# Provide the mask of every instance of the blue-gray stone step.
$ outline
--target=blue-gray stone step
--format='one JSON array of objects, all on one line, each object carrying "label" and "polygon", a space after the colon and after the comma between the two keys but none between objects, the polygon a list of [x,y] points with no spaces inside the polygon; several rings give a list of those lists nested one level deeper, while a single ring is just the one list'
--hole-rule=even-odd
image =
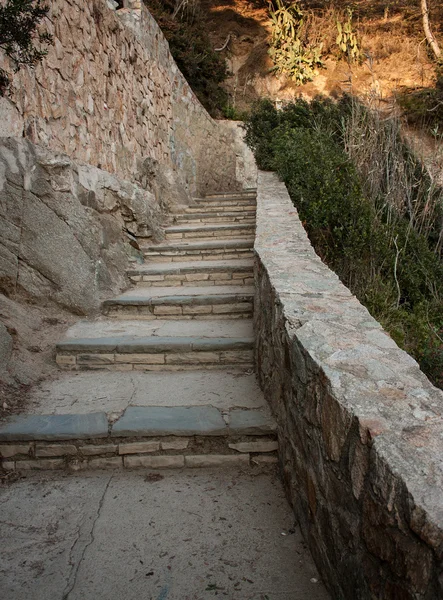
[{"label": "blue-gray stone step", "polygon": [[234,409],[222,411],[210,405],[195,406],[130,406],[115,420],[104,413],[49,415],[26,415],[13,417],[0,426],[0,465],[6,470],[54,469],[115,468],[147,467],[151,468],[215,466],[247,466],[251,463],[265,463],[276,462],[278,446],[275,422],[267,411],[248,409]]},{"label": "blue-gray stone step", "polygon": [[179,337],[139,336],[122,335],[118,336],[90,338],[68,338],[56,345],[56,361],[61,368],[73,370],[100,369],[125,371],[132,370],[163,370],[220,369],[230,367],[251,368],[253,364],[253,338]]},{"label": "blue-gray stone step", "polygon": [[255,232],[255,223],[233,223],[231,224],[190,225],[183,225],[166,227],[164,231],[166,240],[177,240],[223,238],[241,238],[245,236],[253,236]]},{"label": "blue-gray stone step", "polygon": [[194,287],[155,287],[137,287],[116,298],[104,301],[102,305],[102,313],[109,317],[136,319],[217,319],[248,318],[252,316],[253,306],[254,288],[250,286],[232,286]]},{"label": "blue-gray stone step", "polygon": [[238,285],[253,285],[253,259],[246,260],[206,261],[198,262],[194,261],[175,263],[149,263],[126,271],[132,282],[140,285],[157,287],[162,286],[193,286]]},{"label": "blue-gray stone step", "polygon": [[204,261],[208,260],[211,261],[253,258],[254,236],[248,238],[225,240],[185,241],[172,242],[143,246],[142,250],[146,258],[160,262]]}]

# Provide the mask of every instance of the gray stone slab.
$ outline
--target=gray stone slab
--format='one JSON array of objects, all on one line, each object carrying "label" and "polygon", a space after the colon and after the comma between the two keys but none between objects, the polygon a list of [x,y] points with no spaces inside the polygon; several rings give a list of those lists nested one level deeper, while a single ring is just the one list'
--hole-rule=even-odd
[{"label": "gray stone slab", "polygon": [[229,430],[230,434],[260,435],[275,432],[277,428],[275,420],[265,412],[254,410],[247,410],[235,409],[230,411],[229,416]]},{"label": "gray stone slab", "polygon": [[18,416],[12,419],[8,422],[0,426],[0,441],[31,440],[53,440],[99,438],[108,436],[108,421],[105,412],[97,412],[99,413],[79,414],[45,415],[30,415]]},{"label": "gray stone slab", "polygon": [[237,372],[234,368],[221,371],[211,371],[205,370],[170,372],[143,372],[135,371],[125,372],[91,371],[73,372],[59,371],[58,378],[45,381],[32,390],[32,395],[28,405],[28,412],[34,414],[48,414],[87,413],[101,411],[108,413],[122,413],[129,405],[140,406],[199,406],[210,405],[225,411],[238,407],[268,410],[267,405],[253,373]]},{"label": "gray stone slab", "polygon": [[255,230],[255,224],[247,223],[231,223],[229,224],[190,225],[172,226],[165,228],[165,233],[182,233],[202,231],[204,232],[208,231],[213,231],[238,230],[248,229]]},{"label": "gray stone slab", "polygon": [[117,338],[99,338],[69,339],[57,344],[57,352],[82,352],[91,353],[98,352],[103,353],[107,352],[128,353],[153,353],[201,351],[220,351],[244,349],[253,349],[253,338],[204,338],[182,337],[162,337],[158,336],[144,337],[121,336]]},{"label": "gray stone slab", "polygon": [[238,338],[253,337],[252,319],[243,319],[189,320],[176,321],[156,319],[148,321],[127,319],[123,320],[105,319],[101,318],[93,321],[81,320],[67,330],[65,339],[112,338],[126,336],[134,338],[155,336],[166,337],[196,337],[200,338],[225,337]]},{"label": "gray stone slab", "polygon": [[195,273],[212,271],[213,272],[224,272],[228,271],[243,272],[251,272],[254,263],[252,259],[234,259],[232,260],[208,261],[201,262],[195,261],[185,261],[178,263],[155,263],[146,264],[134,269],[127,270],[128,275],[147,275]]},{"label": "gray stone slab", "polygon": [[219,410],[211,406],[173,407],[150,406],[146,407],[133,406],[127,409],[124,414],[112,427],[111,435],[115,437],[122,436],[143,436],[192,435],[211,436],[228,435],[228,430]]},{"label": "gray stone slab", "polygon": [[131,289],[115,298],[105,302],[112,302],[134,300],[150,300],[154,303],[163,298],[169,300],[170,298],[179,299],[192,297],[197,298],[203,297],[210,298],[214,298],[223,297],[224,300],[228,297],[235,297],[239,295],[250,297],[254,295],[254,290],[253,286],[243,286],[245,285],[229,286],[217,285],[210,288],[206,286],[196,286],[158,287],[136,287]]},{"label": "gray stone slab", "polygon": [[252,237],[249,239],[237,239],[223,240],[189,241],[185,242],[181,241],[173,241],[166,243],[144,246],[140,249],[147,251],[165,251],[188,250],[221,249],[219,248],[232,249],[240,248],[243,249],[248,249],[253,248],[254,242],[254,238]]}]

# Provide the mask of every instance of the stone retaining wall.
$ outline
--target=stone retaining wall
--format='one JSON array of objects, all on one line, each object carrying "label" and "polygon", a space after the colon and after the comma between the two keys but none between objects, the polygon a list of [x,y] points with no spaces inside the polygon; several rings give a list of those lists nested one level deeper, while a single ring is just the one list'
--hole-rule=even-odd
[{"label": "stone retaining wall", "polygon": [[13,77],[12,101],[0,99],[0,136],[24,136],[36,143],[67,154],[74,160],[90,164],[115,174],[119,177],[132,180],[144,177],[144,159],[149,158],[174,169],[181,185],[190,193],[239,188],[236,178],[236,159],[232,144],[234,133],[213,120],[199,102],[172,59],[166,39],[146,8],[113,10],[105,0],[54,0],[49,3],[50,11],[44,25],[54,37],[54,41],[42,63],[34,69],[24,68]]},{"label": "stone retaining wall", "polygon": [[359,599],[434,600],[443,598],[443,394],[429,383],[413,359],[400,349],[314,252],[283,184],[272,173],[259,173],[257,211],[255,320],[257,369],[260,383],[278,421],[280,459],[286,487],[296,518],[333,598]]}]

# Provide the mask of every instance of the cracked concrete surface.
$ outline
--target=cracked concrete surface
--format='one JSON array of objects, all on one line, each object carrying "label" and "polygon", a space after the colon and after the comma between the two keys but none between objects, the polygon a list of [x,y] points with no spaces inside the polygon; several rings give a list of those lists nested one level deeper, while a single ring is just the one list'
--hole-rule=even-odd
[{"label": "cracked concrete surface", "polygon": [[270,415],[269,408],[257,383],[254,375],[233,370],[229,371],[155,372],[111,372],[101,371],[74,373],[61,373],[57,379],[45,381],[31,391],[27,414],[82,414],[103,411],[109,414],[124,411],[129,405],[142,406],[192,406],[211,405],[222,410],[236,407],[260,409]]},{"label": "cracked concrete surface", "polygon": [[9,542],[0,555],[0,585],[2,600],[205,600],[217,596],[238,600],[327,600],[328,596],[305,547],[286,500],[279,480],[273,470],[246,471],[204,470],[197,471],[129,472],[99,472],[77,475],[33,475],[0,489],[1,508],[0,535]]}]

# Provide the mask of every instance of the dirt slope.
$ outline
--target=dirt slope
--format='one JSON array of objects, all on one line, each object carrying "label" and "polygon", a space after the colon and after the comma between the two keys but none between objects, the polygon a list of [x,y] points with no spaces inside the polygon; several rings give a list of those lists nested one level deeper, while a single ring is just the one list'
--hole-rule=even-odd
[{"label": "dirt slope", "polygon": [[[272,63],[267,53],[267,39],[269,35],[268,9],[260,2],[251,2],[247,0],[200,0],[206,16],[210,35],[215,48],[222,48],[229,36],[229,41],[223,53],[227,60],[232,74],[227,83],[234,107],[240,111],[246,109],[256,97],[267,96],[276,99],[289,99],[300,95],[312,97],[319,93],[334,95],[346,90],[361,96],[373,96],[387,102],[397,90],[431,85],[435,78],[435,66],[429,55],[422,28],[418,0],[399,0],[395,2],[360,0],[352,3],[354,10],[354,22],[359,32],[365,56],[363,64],[350,67],[346,62],[337,60],[335,42],[336,32],[336,13],[331,3],[307,1],[301,4],[312,10],[310,18],[317,39],[324,43],[326,68],[321,70],[313,82],[298,86],[282,77],[278,78],[271,74]],[[440,37],[443,19],[443,5],[433,0],[431,17],[435,34]],[[348,3],[336,3],[336,10],[343,11]]]}]

